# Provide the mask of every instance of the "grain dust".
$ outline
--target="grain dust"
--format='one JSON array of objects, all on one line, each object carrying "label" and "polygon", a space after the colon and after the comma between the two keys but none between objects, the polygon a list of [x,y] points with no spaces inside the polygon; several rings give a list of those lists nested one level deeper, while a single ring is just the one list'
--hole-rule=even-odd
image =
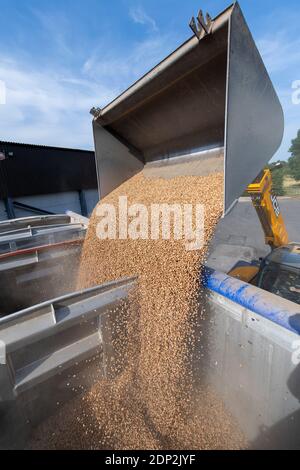
[{"label": "grain dust", "polygon": [[[81,289],[125,277],[138,276],[138,286],[131,296],[129,310],[120,306],[124,331],[120,331],[117,347],[124,362],[123,366],[116,365],[118,374],[113,380],[103,379],[82,397],[64,407],[48,424],[54,431],[46,446],[51,448],[128,449],[200,449],[242,448],[245,443],[234,422],[212,390],[205,387],[196,391],[192,368],[192,356],[196,345],[195,330],[201,308],[201,301],[198,297],[201,266],[205,259],[207,247],[223,209],[223,175],[218,173],[202,177],[185,176],[166,180],[158,178],[148,179],[141,173],[127,181],[105,198],[102,202],[117,205],[119,196],[128,196],[128,204],[139,203],[149,206],[154,203],[204,204],[205,208],[205,247],[196,251],[187,251],[183,240],[99,240],[96,235],[97,215],[93,213],[84,246],[78,283]],[[41,436],[47,434],[41,429],[34,446],[41,449],[45,444]]]}]

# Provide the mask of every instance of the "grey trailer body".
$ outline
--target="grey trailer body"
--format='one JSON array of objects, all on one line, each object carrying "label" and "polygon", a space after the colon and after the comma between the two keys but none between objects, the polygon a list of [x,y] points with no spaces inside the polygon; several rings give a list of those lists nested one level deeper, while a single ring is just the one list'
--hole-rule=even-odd
[{"label": "grey trailer body", "polygon": [[76,290],[76,281],[82,246],[85,237],[88,224],[88,220],[79,215],[70,213],[69,215],[34,217],[13,220],[0,223],[0,318],[4,316],[54,297]]},{"label": "grey trailer body", "polygon": [[66,214],[61,214],[57,215],[52,215],[36,216],[20,218],[0,222],[0,234],[16,230],[35,227],[37,226],[58,225],[67,224],[71,223],[71,217]]},{"label": "grey trailer body", "polygon": [[[222,399],[226,407],[234,417],[248,441],[250,448],[300,448],[300,404],[299,381],[300,373],[299,306],[253,286],[245,297],[251,302],[256,299],[250,308],[241,294],[245,289],[245,284],[224,274],[214,272],[210,281],[204,286],[206,317],[200,316],[203,335],[200,344],[203,348],[196,355],[194,366],[195,382],[207,383]],[[115,364],[115,354],[112,338],[112,327],[117,315],[116,307],[127,301],[129,292],[135,285],[134,278],[115,282],[69,295],[43,303],[0,320],[1,356],[0,376],[1,406],[21,401],[23,411],[33,398],[37,404],[43,399],[37,392],[53,378],[57,386],[64,381],[65,374],[77,364],[88,368],[90,358],[97,356],[98,380],[105,376],[113,378],[116,371],[109,364]],[[217,285],[215,279],[222,282]],[[233,293],[237,294],[233,301]]]},{"label": "grey trailer body", "polygon": [[[118,349],[113,344],[118,340],[119,328],[124,319],[128,293],[135,285],[135,279],[125,279],[66,295],[32,307],[0,319],[0,449],[17,449],[26,447],[33,428],[58,411],[59,407],[75,397],[101,379],[111,379],[125,367],[124,358],[120,362]],[[122,333],[123,339],[126,326],[125,321]]]},{"label": "grey trailer body", "polygon": [[111,328],[105,322],[103,316],[111,314],[121,302],[126,300],[129,291],[134,287],[135,279],[125,279],[64,296],[13,314],[0,320],[1,357],[0,374],[0,400],[5,401],[12,400],[22,393],[45,381],[75,364],[93,356],[98,352],[102,352],[107,355],[103,363],[105,374],[111,374],[107,367],[110,361],[112,348],[111,343]]},{"label": "grey trailer body", "polygon": [[86,228],[83,224],[67,224],[65,225],[55,225],[20,229],[1,234],[0,235],[0,255],[4,255],[4,254],[40,246],[53,244],[68,240],[81,240],[85,238]]},{"label": "grey trailer body", "polygon": [[300,449],[300,306],[289,301],[233,278],[225,274],[212,271],[206,280],[206,304],[207,316],[203,326],[207,343],[202,360],[197,363],[195,375],[204,375],[207,382],[220,396],[229,411],[233,414],[249,442],[250,448],[263,449]]}]

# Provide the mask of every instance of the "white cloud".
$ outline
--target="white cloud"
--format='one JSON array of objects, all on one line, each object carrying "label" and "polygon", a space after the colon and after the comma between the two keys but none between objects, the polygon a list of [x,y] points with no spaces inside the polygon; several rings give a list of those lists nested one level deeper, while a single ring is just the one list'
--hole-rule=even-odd
[{"label": "white cloud", "polygon": [[292,87],[293,82],[300,79],[299,69],[300,55],[300,41],[290,19],[291,28],[287,30],[276,28],[276,24],[274,24],[274,34],[267,33],[256,42],[268,70],[273,81],[284,111],[285,121],[285,127],[283,141],[280,148],[272,159],[287,159],[290,155],[288,151],[291,144],[291,140],[295,137],[300,126],[300,105],[293,104],[292,97],[294,91]]},{"label": "white cloud", "polygon": [[6,103],[6,86],[4,81],[0,80],[0,105],[2,105]]},{"label": "white cloud", "polygon": [[6,87],[6,105],[0,106],[0,139],[61,146],[92,148],[92,134],[91,117],[88,112],[92,106],[106,102],[114,96],[115,90],[103,86],[94,81],[66,75],[62,72],[53,73],[52,69],[41,71],[27,68],[22,64],[12,60],[0,58],[0,79],[5,77]]},{"label": "white cloud", "polygon": [[[84,63],[82,69],[82,74],[89,79],[93,80],[106,86],[113,88],[116,97],[122,92],[154,66],[169,52],[170,42],[165,35],[155,39],[151,39],[135,44],[132,48],[130,53],[126,55],[122,52],[115,52],[111,50],[106,55],[101,51],[94,51],[90,57]],[[110,100],[108,99],[100,105],[107,104]],[[99,99],[96,106],[100,106]]]},{"label": "white cloud", "polygon": [[85,76],[97,81],[108,86],[112,86],[119,93],[128,87],[133,82],[139,78],[166,56],[166,54],[170,53],[176,44],[175,36],[167,35],[159,35],[140,42],[133,45],[130,52],[125,55],[123,51],[116,52],[111,49],[106,55],[101,51],[97,50],[93,52],[83,65],[82,72]]},{"label": "white cloud", "polygon": [[268,70],[271,73],[283,72],[292,67],[295,67],[295,73],[298,71],[300,58],[300,39],[291,39],[285,31],[279,31],[271,35],[267,35],[258,40],[257,44]]},{"label": "white cloud", "polygon": [[283,140],[280,149],[277,151],[272,160],[287,160],[290,156],[289,149],[291,145],[291,141],[295,138],[300,127],[300,105],[294,105],[292,101],[292,82],[289,87],[285,88],[280,88],[280,87],[276,90],[283,108],[285,117],[285,124]]},{"label": "white cloud", "polygon": [[31,11],[40,24],[42,28],[49,39],[50,43],[52,43],[59,54],[65,56],[72,56],[73,54],[72,48],[70,47],[68,39],[68,34],[70,30],[70,26],[68,18],[64,15],[57,12],[56,13],[44,12],[35,8],[31,8]]},{"label": "white cloud", "polygon": [[149,16],[143,9],[140,5],[131,9],[129,13],[131,18],[135,23],[144,25],[148,25],[154,31],[158,31],[158,28],[156,23],[154,19]]},{"label": "white cloud", "polygon": [[5,80],[6,86],[6,105],[0,105],[0,139],[50,145],[84,148],[93,148],[91,117],[88,111],[94,106],[101,107],[106,104],[165,56],[174,47],[175,37],[160,35],[133,45],[130,53],[126,55],[123,50],[117,52],[110,48],[104,56],[103,49],[95,50],[93,54],[83,62],[83,67],[73,74],[58,67],[56,63],[49,63],[47,69],[41,69],[36,66],[29,65],[15,54],[14,58],[0,56],[0,80]]}]

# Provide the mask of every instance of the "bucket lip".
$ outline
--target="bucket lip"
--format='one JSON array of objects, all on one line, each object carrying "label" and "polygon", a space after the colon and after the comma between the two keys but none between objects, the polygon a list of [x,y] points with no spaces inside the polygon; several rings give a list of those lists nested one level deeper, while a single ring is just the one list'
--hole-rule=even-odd
[{"label": "bucket lip", "polygon": [[[117,96],[110,102],[103,107],[98,115],[93,118],[94,121],[101,123],[102,117],[104,121],[106,115],[111,111],[118,107],[125,99],[132,95],[155,77],[157,73],[171,65],[175,60],[177,54],[182,50],[187,49],[183,52],[183,56],[190,50],[196,47],[199,43],[199,39],[194,35],[193,35],[181,44],[173,51],[147,72],[134,82],[126,89]],[[229,23],[231,15],[235,7],[239,5],[238,2],[234,2],[215,17],[212,22],[214,22],[212,31],[213,33],[225,25]]]}]

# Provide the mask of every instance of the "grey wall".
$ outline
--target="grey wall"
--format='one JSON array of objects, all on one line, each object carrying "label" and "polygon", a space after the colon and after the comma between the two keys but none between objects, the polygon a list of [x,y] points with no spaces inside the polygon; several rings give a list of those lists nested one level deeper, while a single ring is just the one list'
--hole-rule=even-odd
[{"label": "grey wall", "polygon": [[88,211],[89,216],[90,216],[93,210],[99,201],[99,197],[98,190],[85,190],[84,192],[86,199]]},{"label": "grey wall", "polygon": [[4,203],[1,199],[0,202],[0,220],[6,220],[7,218],[7,216]]}]

